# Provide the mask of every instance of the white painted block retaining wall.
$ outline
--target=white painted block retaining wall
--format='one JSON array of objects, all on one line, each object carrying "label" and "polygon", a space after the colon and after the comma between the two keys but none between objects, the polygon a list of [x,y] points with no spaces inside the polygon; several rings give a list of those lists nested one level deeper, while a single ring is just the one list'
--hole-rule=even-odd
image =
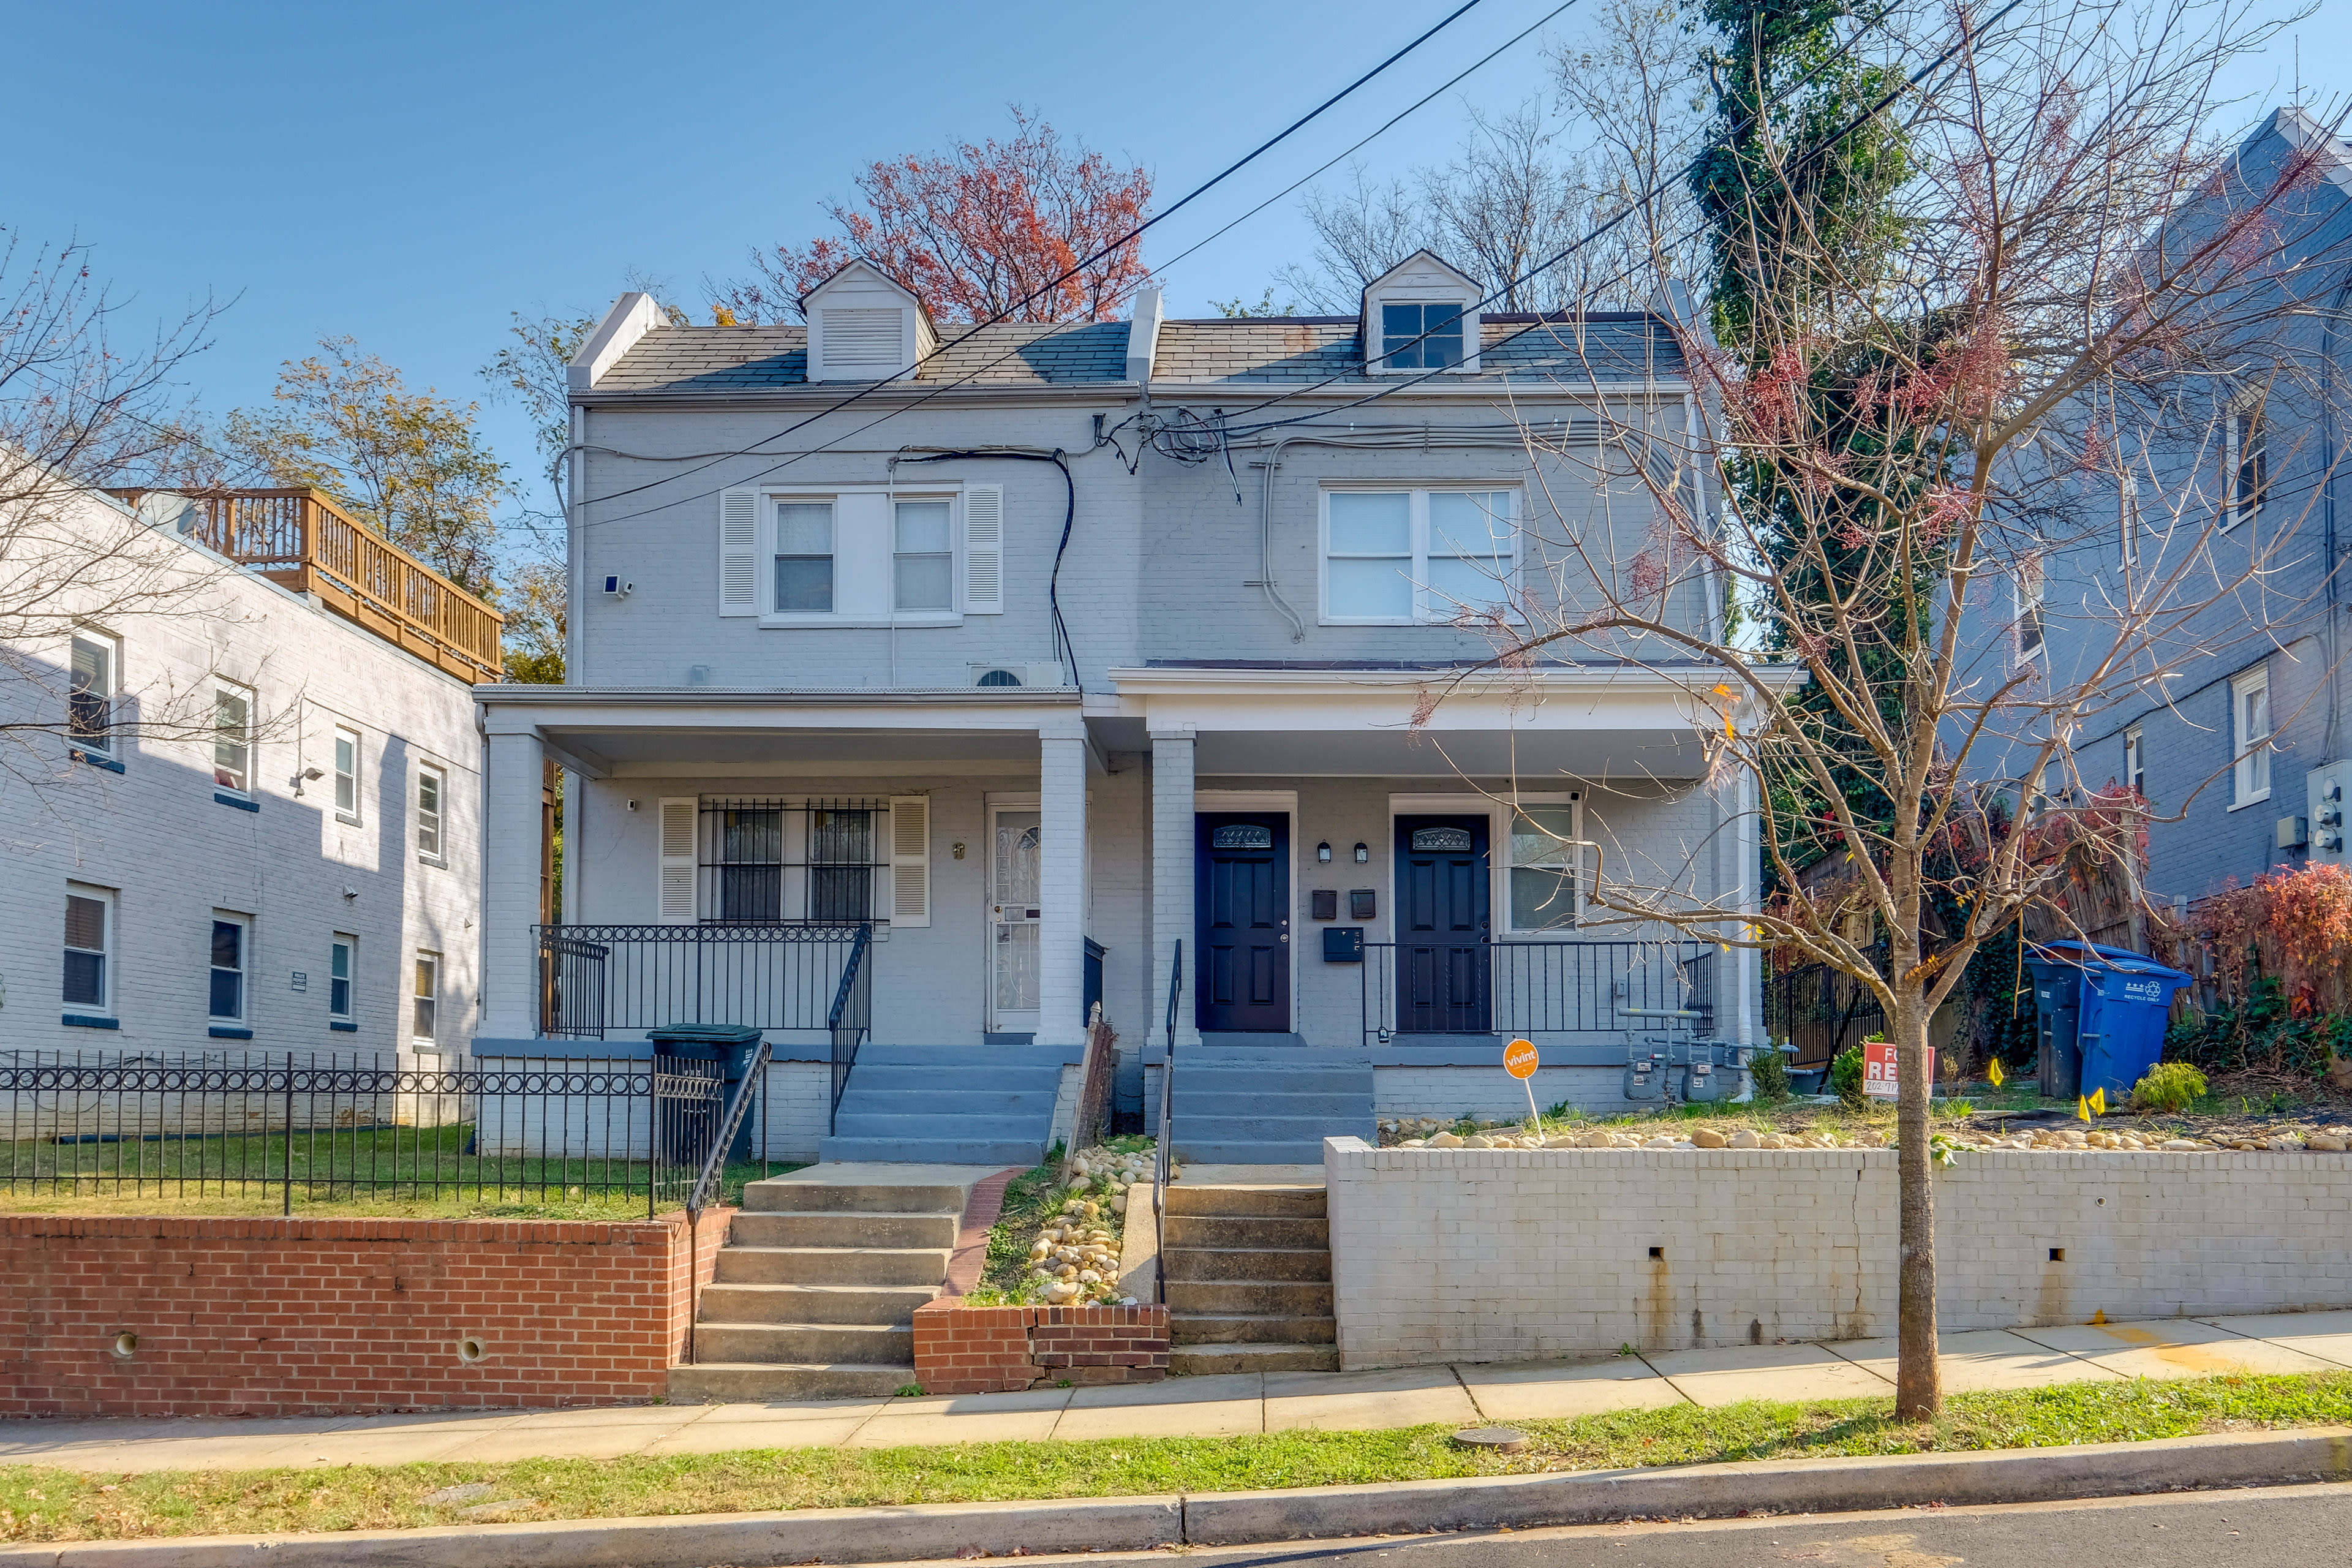
[{"label": "white painted block retaining wall", "polygon": [[[1339,1342],[1348,1369],[1683,1348],[1893,1335],[1895,1331],[1896,1173],[1889,1151],[1375,1150],[1347,1137],[1325,1142]],[[2150,1318],[2352,1307],[2352,1154],[2126,1153],[1965,1153],[1935,1177],[1940,1321],[1947,1331]]]}]

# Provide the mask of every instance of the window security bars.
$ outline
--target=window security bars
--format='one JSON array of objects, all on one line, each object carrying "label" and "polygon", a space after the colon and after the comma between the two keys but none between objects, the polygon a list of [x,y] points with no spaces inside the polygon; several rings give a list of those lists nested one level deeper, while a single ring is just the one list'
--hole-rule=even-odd
[{"label": "window security bars", "polygon": [[536,928],[541,957],[541,1037],[596,1039],[684,1024],[724,1024],[779,1032],[829,1033],[839,1026],[834,1014],[845,980],[871,968],[866,951],[876,931],[868,922],[708,923],[696,925],[551,925]]},{"label": "window security bars", "polygon": [[705,919],[725,921],[865,921],[887,912],[889,879],[887,800],[704,799],[699,808],[698,908]]},{"label": "window security bars", "polygon": [[9,1192],[85,1196],[279,1196],[282,1206],[370,1194],[480,1201],[604,1201],[644,1206],[648,1215],[685,1202],[709,1162],[725,1107],[724,1063],[674,1059],[593,1061],[508,1058],[462,1071],[428,1068],[381,1053],[272,1053],[0,1052],[0,1102],[8,1121],[5,1182]]},{"label": "window security bars", "polygon": [[1703,1035],[1713,1028],[1713,943],[1692,942],[1500,940],[1482,942],[1366,942],[1361,981],[1363,1037],[1369,1044],[1412,1034],[1621,1035],[1628,1027],[1626,1010],[1686,1009],[1701,1013],[1696,1026]]}]

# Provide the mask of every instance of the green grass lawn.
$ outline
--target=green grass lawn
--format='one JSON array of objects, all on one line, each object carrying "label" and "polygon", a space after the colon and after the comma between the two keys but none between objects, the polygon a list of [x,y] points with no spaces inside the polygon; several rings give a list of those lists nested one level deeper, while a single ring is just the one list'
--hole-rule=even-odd
[{"label": "green grass lawn", "polygon": [[[2352,1423],[2352,1373],[2313,1375],[2068,1384],[2032,1391],[1955,1395],[1935,1424],[1895,1422],[1891,1399],[1748,1404],[1708,1410],[1689,1405],[1520,1425],[1532,1439],[1526,1452],[1507,1456],[1461,1449],[1441,1426],[1369,1433],[1295,1433],[1237,1437],[971,1444],[940,1447],[761,1450],[708,1456],[109,1475],[20,1466],[0,1468],[0,1540],[24,1542],[391,1528],[462,1521],[461,1507],[518,1500],[501,1520],[555,1520],[870,1505],[1218,1491],[1754,1459],[2012,1448],[2179,1436],[2217,1431]],[[491,1489],[457,1504],[426,1503],[429,1493],[475,1481]]]}]

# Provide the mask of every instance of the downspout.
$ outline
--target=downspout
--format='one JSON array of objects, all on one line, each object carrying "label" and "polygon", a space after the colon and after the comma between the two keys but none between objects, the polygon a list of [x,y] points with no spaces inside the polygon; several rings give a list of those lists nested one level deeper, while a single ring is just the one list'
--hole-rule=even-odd
[{"label": "downspout", "polygon": [[2335,762],[2339,756],[2342,697],[2340,639],[2340,580],[2336,500],[2336,398],[2339,389],[2336,342],[2337,322],[2352,292],[2352,271],[2348,271],[2336,293],[2323,325],[2322,506],[2328,664],[2330,687],[2327,721],[2323,741],[2323,762]]}]

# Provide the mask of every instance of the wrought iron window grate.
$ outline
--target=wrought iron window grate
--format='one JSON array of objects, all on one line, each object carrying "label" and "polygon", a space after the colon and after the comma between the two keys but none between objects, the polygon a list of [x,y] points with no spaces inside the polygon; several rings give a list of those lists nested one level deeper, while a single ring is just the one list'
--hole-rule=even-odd
[{"label": "wrought iron window grate", "polygon": [[877,798],[706,798],[699,804],[699,910],[704,920],[725,921],[862,921],[887,917],[889,909],[888,800]]}]

